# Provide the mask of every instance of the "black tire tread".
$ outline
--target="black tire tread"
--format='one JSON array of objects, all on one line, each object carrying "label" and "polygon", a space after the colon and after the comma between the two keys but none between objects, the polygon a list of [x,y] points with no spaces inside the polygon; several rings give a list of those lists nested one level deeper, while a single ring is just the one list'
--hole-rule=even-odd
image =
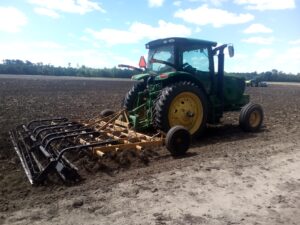
[{"label": "black tire tread", "polygon": [[106,117],[111,115],[115,113],[115,111],[111,109],[105,109],[101,111],[100,114],[101,117]]},{"label": "black tire tread", "polygon": [[147,85],[143,82],[140,82],[133,85],[133,86],[126,95],[123,101],[123,108],[124,108],[129,111],[135,108],[137,106],[135,106],[138,95],[139,92],[144,90],[146,86]]},{"label": "black tire tread", "polygon": [[169,99],[174,97],[177,95],[173,96],[175,91],[176,92],[177,92],[181,90],[186,91],[191,91],[197,94],[200,99],[202,103],[203,109],[203,122],[200,127],[198,131],[193,134],[194,137],[201,135],[205,128],[207,120],[207,112],[208,108],[207,99],[205,95],[201,89],[195,84],[193,82],[187,81],[180,81],[164,88],[161,92],[157,101],[154,107],[155,107],[154,112],[155,112],[154,121],[154,126],[160,130],[166,132],[171,128],[168,123],[166,108],[167,102],[171,100]]},{"label": "black tire tread", "polygon": [[[191,139],[191,138],[190,134],[188,130],[182,126],[173,126],[168,132],[165,139],[165,143],[168,150],[171,154],[173,156],[180,156],[185,154],[188,150],[190,145]],[[183,141],[179,144],[174,142],[176,138],[177,135],[177,137],[180,136],[182,140]]]},{"label": "black tire tread", "polygon": [[[261,105],[254,103],[252,103],[250,102],[241,109],[239,119],[239,124],[242,129],[247,132],[254,132],[259,130],[262,124],[264,117],[264,115],[263,110]],[[251,112],[255,111],[253,110],[258,110],[261,114],[261,118],[262,118],[258,126],[254,128],[249,125],[249,119]]]}]

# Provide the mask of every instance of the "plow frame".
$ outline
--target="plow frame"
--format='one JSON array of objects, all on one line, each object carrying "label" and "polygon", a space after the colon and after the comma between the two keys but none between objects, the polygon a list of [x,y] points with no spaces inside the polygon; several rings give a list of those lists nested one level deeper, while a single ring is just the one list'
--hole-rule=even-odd
[{"label": "plow frame", "polygon": [[37,120],[32,121],[25,125],[18,126],[10,132],[10,137],[15,151],[20,159],[23,168],[28,179],[31,184],[41,184],[46,181],[50,173],[56,172],[64,182],[75,182],[82,179],[78,172],[78,168],[65,157],[66,153],[85,151],[89,154],[98,157],[103,157],[106,153],[114,151],[120,151],[128,149],[134,149],[139,151],[147,147],[155,147],[164,146],[166,135],[159,131],[152,136],[142,133],[137,132],[131,128],[126,110],[121,110],[113,114],[99,119],[83,120],[78,120],[70,121],[65,118],[60,118]]}]

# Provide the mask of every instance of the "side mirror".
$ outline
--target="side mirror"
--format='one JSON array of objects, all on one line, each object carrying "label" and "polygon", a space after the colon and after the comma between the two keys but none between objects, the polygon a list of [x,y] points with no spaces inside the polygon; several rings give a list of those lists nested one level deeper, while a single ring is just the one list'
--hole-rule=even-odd
[{"label": "side mirror", "polygon": [[228,45],[228,52],[230,57],[233,57],[234,55],[234,49],[233,45]]},{"label": "side mirror", "polygon": [[139,63],[139,67],[142,68],[146,69],[147,64],[145,59],[143,55],[142,57],[141,55]]}]

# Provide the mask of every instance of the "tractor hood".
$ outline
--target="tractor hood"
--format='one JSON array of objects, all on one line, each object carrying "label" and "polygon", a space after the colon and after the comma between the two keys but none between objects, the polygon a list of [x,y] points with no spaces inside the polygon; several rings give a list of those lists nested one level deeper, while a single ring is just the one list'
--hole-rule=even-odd
[{"label": "tractor hood", "polygon": [[190,75],[189,73],[181,71],[174,71],[172,72],[165,72],[160,74],[154,75],[153,75],[149,73],[138,74],[131,77],[133,78],[130,79],[135,80],[141,80],[151,76],[156,77],[153,79],[158,81],[162,80],[165,80],[174,76],[179,75]]},{"label": "tractor hood", "polygon": [[140,74],[134,75],[131,77],[131,80],[137,80],[135,81],[140,80],[141,80],[146,78],[150,76],[152,76],[148,73],[144,73]]}]

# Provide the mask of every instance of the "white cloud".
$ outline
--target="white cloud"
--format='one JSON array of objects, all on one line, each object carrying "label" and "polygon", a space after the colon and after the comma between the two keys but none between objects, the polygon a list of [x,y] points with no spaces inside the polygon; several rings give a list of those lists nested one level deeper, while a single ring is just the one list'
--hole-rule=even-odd
[{"label": "white cloud", "polygon": [[203,2],[209,3],[215,6],[220,6],[225,2],[229,0],[200,0]]},{"label": "white cloud", "polygon": [[71,13],[85,14],[92,11],[99,11],[104,13],[105,11],[100,5],[99,3],[88,0],[28,0],[29,3],[35,6],[34,10],[36,13],[48,16],[55,18],[58,18],[59,16],[58,12]]},{"label": "white cloud", "polygon": [[36,7],[35,9],[34,7],[34,10],[37,14],[44,15],[54,18],[58,18],[61,16],[53,10],[45,8]]},{"label": "white cloud", "polygon": [[27,24],[27,18],[24,13],[23,13],[19,10],[17,8],[11,7],[0,7],[0,31],[13,33],[21,31],[21,28]]},{"label": "white cloud", "polygon": [[165,0],[148,0],[148,3],[149,7],[161,7],[163,5],[164,1]]},{"label": "white cloud", "polygon": [[294,45],[299,45],[300,43],[300,39],[296,39],[298,40],[293,40],[288,43]]},{"label": "white cloud", "polygon": [[265,45],[269,45],[273,43],[274,39],[274,37],[270,37],[264,38],[266,37],[249,37],[251,38],[243,39],[242,42],[256,44]]},{"label": "white cloud", "polygon": [[300,46],[295,46],[292,48],[288,48],[285,50],[279,52],[274,49],[268,48],[264,48],[252,53],[248,52],[247,57],[241,58],[234,57],[233,60],[226,60],[226,71],[239,72],[250,72],[254,71],[261,72],[269,71],[273,69],[277,69],[277,70],[286,72],[287,73],[292,73],[296,74],[300,72],[300,63],[299,65],[300,57]]},{"label": "white cloud", "polygon": [[287,72],[298,73],[300,72],[300,66],[299,61],[300,63],[300,47],[292,47],[294,48],[289,48],[284,52],[283,52],[277,56],[273,63],[274,63],[274,68]]},{"label": "white cloud", "polygon": [[128,30],[123,30],[111,29],[107,28],[97,31],[90,29],[86,29],[86,32],[92,35],[96,39],[104,41],[109,45],[124,44],[136,43],[141,40],[146,39],[154,39],[166,37],[171,36],[187,36],[191,35],[191,30],[183,25],[171,23],[166,22],[162,20],[159,20],[157,28],[149,25],[138,22],[132,23]]},{"label": "white cloud", "polygon": [[181,9],[176,12],[175,12],[174,16],[178,18],[180,18],[187,22],[199,25],[206,25],[210,24],[215,27],[221,27],[226,25],[235,24],[240,24],[248,22],[254,19],[253,15],[248,13],[246,14],[236,14],[220,9],[214,8],[210,8],[206,5],[201,5],[203,6],[193,9],[187,9],[183,10]]},{"label": "white cloud", "polygon": [[78,39],[85,42],[91,41],[90,40],[89,38],[85,36],[82,36]]},{"label": "white cloud", "polygon": [[198,33],[202,31],[203,30],[199,27],[195,27],[197,28],[193,31],[196,33]]},{"label": "white cloud", "polygon": [[126,56],[119,55],[112,52],[108,50],[102,49],[101,50],[93,48],[91,49],[79,49],[71,45],[71,44],[67,46],[63,45],[63,46],[57,43],[49,41],[28,42],[22,41],[16,42],[0,42],[0,61],[7,59],[19,59],[24,61],[28,60],[34,63],[42,62],[45,64],[49,64],[57,66],[67,66],[69,62],[74,66],[78,64],[96,68],[112,67],[116,66],[120,63],[124,63],[132,65],[136,65],[138,62],[138,60],[132,60]]},{"label": "white cloud", "polygon": [[272,49],[264,48],[259,50],[255,53],[255,57],[259,59],[267,59],[272,57],[274,53],[274,50]]},{"label": "white cloud", "polygon": [[180,1],[174,1],[173,4],[175,6],[180,7],[182,2]]},{"label": "white cloud", "polygon": [[261,24],[255,23],[257,24],[252,24],[247,28],[242,32],[249,34],[254,33],[271,33],[273,32],[272,29],[269,28]]},{"label": "white cloud", "polygon": [[277,10],[292,9],[296,7],[295,2],[295,0],[236,0],[233,2],[237,3],[235,4],[246,5],[246,9],[258,10],[262,11],[267,10]]}]

